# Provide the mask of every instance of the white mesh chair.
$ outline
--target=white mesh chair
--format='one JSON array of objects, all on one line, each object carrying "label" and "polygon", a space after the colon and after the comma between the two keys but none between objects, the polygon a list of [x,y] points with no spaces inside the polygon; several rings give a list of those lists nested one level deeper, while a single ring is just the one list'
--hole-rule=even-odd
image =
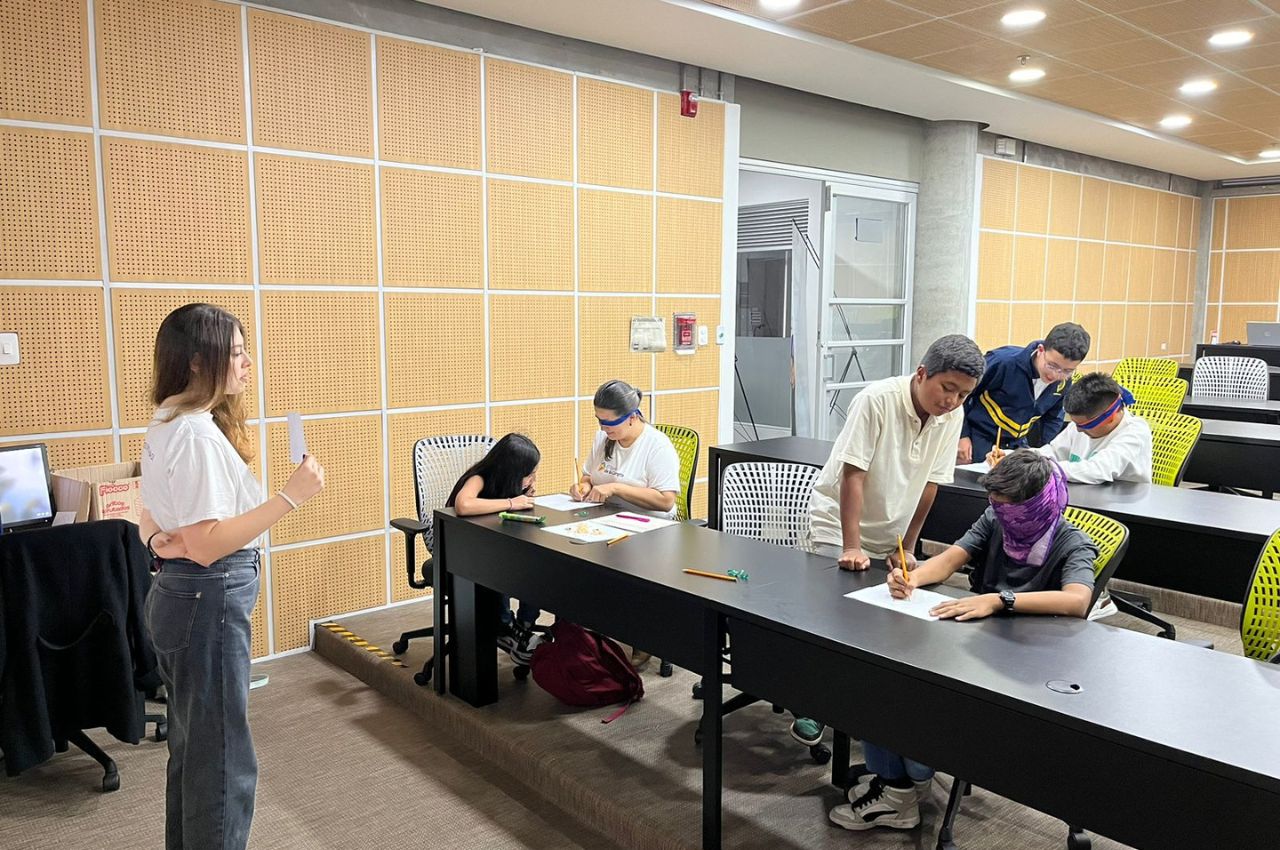
[{"label": "white mesh chair", "polygon": [[[801,548],[808,535],[810,494],[821,472],[821,468],[799,464],[764,462],[744,462],[731,465],[725,470],[721,486],[721,528],[723,532],[791,548]],[[723,703],[722,717],[758,702],[759,698],[747,693],[739,693]],[[821,765],[830,760],[831,752],[825,745],[819,743],[809,748],[811,757]],[[694,687],[694,698],[701,698],[700,683]],[[695,741],[701,741],[700,728],[695,733]],[[726,660],[732,662],[726,647],[724,653]],[[781,713],[783,709],[774,704],[774,712]]]},{"label": "white mesh chair", "polygon": [[1268,396],[1269,374],[1267,362],[1261,359],[1248,357],[1206,356],[1195,361],[1191,390],[1192,396],[1214,396],[1242,400],[1266,400]]},{"label": "white mesh chair", "polygon": [[[396,518],[391,524],[405,535],[406,570],[410,587],[421,590],[430,587],[432,581],[424,561],[422,579],[417,578],[415,539],[421,535],[428,557],[434,551],[433,511],[445,507],[454,486],[463,473],[487,454],[496,442],[492,437],[481,435],[444,435],[422,438],[414,445],[412,460],[418,519]],[[393,651],[398,655],[406,651],[411,640],[424,637],[435,637],[437,629],[435,625],[403,633],[393,645]],[[429,658],[422,669],[414,678],[420,686],[430,683],[434,660]],[[447,625],[440,624],[437,651],[448,652]],[[446,592],[437,587],[434,592]]]}]

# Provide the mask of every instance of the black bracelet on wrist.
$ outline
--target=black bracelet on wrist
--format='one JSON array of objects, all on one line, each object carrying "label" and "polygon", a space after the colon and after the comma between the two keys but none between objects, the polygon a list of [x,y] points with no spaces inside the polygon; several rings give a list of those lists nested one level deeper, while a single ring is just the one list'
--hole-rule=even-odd
[{"label": "black bracelet on wrist", "polygon": [[152,542],[156,536],[163,533],[163,531],[157,531],[148,537],[146,544],[146,548],[153,559],[158,559],[159,557],[152,547]]}]

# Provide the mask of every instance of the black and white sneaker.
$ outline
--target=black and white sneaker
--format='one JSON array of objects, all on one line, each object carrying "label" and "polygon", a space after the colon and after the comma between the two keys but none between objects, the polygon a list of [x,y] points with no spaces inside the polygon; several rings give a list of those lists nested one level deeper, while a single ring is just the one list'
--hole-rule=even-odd
[{"label": "black and white sneaker", "polygon": [[877,776],[871,782],[865,794],[850,804],[841,804],[830,811],[829,818],[832,823],[845,829],[858,831],[881,827],[900,829],[910,829],[919,825],[920,819],[916,788],[899,789],[887,785]]},{"label": "black and white sneaker", "polygon": [[[866,794],[874,780],[879,779],[874,773],[864,773],[859,776],[854,783],[846,791],[846,798],[850,805]],[[916,793],[917,803],[928,798],[932,785],[932,778],[920,781],[913,780],[913,786]]]}]

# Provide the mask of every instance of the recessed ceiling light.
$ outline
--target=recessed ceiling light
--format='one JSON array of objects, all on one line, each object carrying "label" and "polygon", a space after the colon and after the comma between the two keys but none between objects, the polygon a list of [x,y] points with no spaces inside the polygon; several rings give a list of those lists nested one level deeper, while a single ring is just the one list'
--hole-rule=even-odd
[{"label": "recessed ceiling light", "polygon": [[1259,158],[1270,159],[1280,159],[1280,148],[1274,148],[1272,149],[1264,150],[1259,153]]},{"label": "recessed ceiling light", "polygon": [[1038,9],[1029,8],[1011,11],[1003,16],[1001,21],[1004,26],[1010,28],[1021,28],[1031,26],[1045,20],[1046,13]]},{"label": "recessed ceiling light", "polygon": [[790,11],[794,9],[800,5],[801,0],[760,0],[760,4],[765,11],[774,13]]},{"label": "recessed ceiling light", "polygon": [[1046,72],[1043,69],[1034,67],[1022,67],[1012,71],[1009,75],[1009,79],[1014,82],[1031,82],[1036,81],[1044,77]]},{"label": "recessed ceiling light", "polygon": [[1252,40],[1254,36],[1252,32],[1245,30],[1227,30],[1213,34],[1208,41],[1210,45],[1217,47],[1229,47],[1242,45]]},{"label": "recessed ceiling light", "polygon": [[1164,118],[1159,122],[1161,127],[1168,129],[1178,129],[1186,127],[1192,123],[1191,117],[1186,115],[1171,115]]},{"label": "recessed ceiling light", "polygon": [[1196,79],[1184,83],[1180,88],[1181,93],[1189,95],[1195,95],[1204,94],[1215,90],[1218,86],[1215,81],[1208,79]]}]

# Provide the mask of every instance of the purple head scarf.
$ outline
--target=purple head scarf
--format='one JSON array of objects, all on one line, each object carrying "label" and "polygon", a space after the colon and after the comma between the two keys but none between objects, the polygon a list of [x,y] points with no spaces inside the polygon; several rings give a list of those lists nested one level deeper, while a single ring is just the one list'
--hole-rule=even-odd
[{"label": "purple head scarf", "polygon": [[1069,500],[1066,475],[1055,461],[1051,461],[1051,476],[1040,493],[1019,504],[993,504],[993,509],[1002,528],[1003,548],[1007,556],[1016,563],[1037,566],[1043,565],[1061,521],[1063,512]]}]

